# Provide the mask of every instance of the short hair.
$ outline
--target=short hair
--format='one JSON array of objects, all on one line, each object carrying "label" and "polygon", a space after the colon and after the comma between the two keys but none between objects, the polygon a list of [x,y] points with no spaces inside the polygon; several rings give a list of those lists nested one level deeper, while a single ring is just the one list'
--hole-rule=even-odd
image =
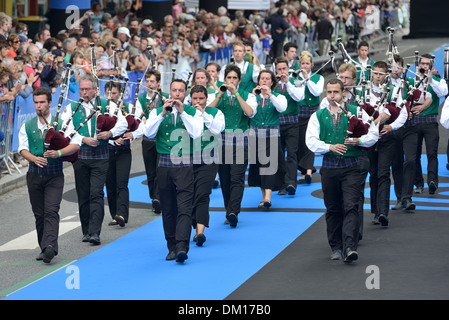
[{"label": "short hair", "polygon": [[153,74],[155,77],[157,82],[159,82],[161,79],[161,74],[158,70],[154,69],[150,69],[152,70],[148,70],[145,74],[145,78],[150,78]]},{"label": "short hair", "polygon": [[300,63],[301,62],[304,60],[310,60],[312,64],[313,62],[313,57],[311,53],[309,51],[306,50],[302,51],[299,59]]},{"label": "short hair", "polygon": [[80,84],[81,82],[86,81],[90,81],[92,84],[92,88],[97,88],[97,83],[92,75],[86,74],[87,75],[83,75],[80,79],[78,83]]},{"label": "short hair", "polygon": [[386,62],[382,61],[376,61],[373,65],[372,69],[377,68],[385,70],[385,72],[388,70],[388,66]]},{"label": "short hair", "polygon": [[361,41],[358,46],[358,50],[359,49],[363,46],[370,48],[369,47],[369,45],[367,41]]},{"label": "short hair", "polygon": [[403,58],[399,55],[395,54],[394,56],[393,54],[393,58],[395,62],[400,64],[403,65],[404,63],[404,62]]},{"label": "short hair", "polygon": [[332,84],[330,85],[339,84],[340,87],[343,92],[344,88],[344,84],[343,83],[340,79],[334,78],[332,79],[331,79],[327,82],[326,86],[327,88],[327,85]]},{"label": "short hair", "polygon": [[218,73],[219,71],[220,73],[221,67],[218,63],[214,62],[209,62],[205,67],[206,70],[207,68],[207,67],[211,66],[215,66]]},{"label": "short hair", "polygon": [[33,98],[34,96],[38,96],[45,95],[47,98],[47,102],[51,102],[52,100],[52,94],[50,90],[48,88],[44,87],[40,87],[33,91]]},{"label": "short hair", "polygon": [[355,79],[357,76],[357,70],[354,64],[350,63],[345,63],[340,66],[338,70],[340,74],[347,71],[351,72],[353,78]]},{"label": "short hair", "polygon": [[288,67],[289,65],[289,63],[287,58],[285,57],[280,56],[280,57],[275,58],[275,62],[274,60],[275,67],[276,66],[281,63],[283,63],[287,64]]},{"label": "short hair", "polygon": [[194,93],[203,93],[207,99],[208,94],[207,90],[204,86],[200,85],[194,85],[190,90],[190,94],[192,97]]},{"label": "short hair", "polygon": [[105,88],[106,92],[108,90],[112,90],[113,87],[114,89],[114,87],[120,92],[122,88],[120,82],[111,80],[109,81],[105,84]]},{"label": "short hair", "polygon": [[432,55],[428,53],[426,53],[422,54],[419,58],[419,62],[421,62],[422,57],[423,58],[427,59],[432,60],[434,59],[434,55],[433,57]]},{"label": "short hair", "polygon": [[226,77],[229,73],[233,71],[236,72],[239,79],[240,81],[241,79],[241,71],[239,67],[233,64],[230,64],[226,66],[224,77],[226,78]]},{"label": "short hair", "polygon": [[270,70],[261,70],[259,74],[257,79],[257,83],[259,83],[261,76],[264,73],[269,73],[272,81],[271,90],[274,90],[275,86],[276,88],[277,82],[276,77],[274,73]]},{"label": "short hair", "polygon": [[182,79],[176,78],[178,79],[173,79],[175,80],[171,81],[170,86],[170,90],[171,88],[173,83],[177,82],[179,83],[183,83],[185,87],[186,91],[187,89],[187,85],[186,81],[185,81]]},{"label": "short hair", "polygon": [[298,46],[295,44],[291,42],[289,42],[285,44],[283,48],[284,53],[285,52],[288,52],[290,48],[293,48],[298,49]]},{"label": "short hair", "polygon": [[192,79],[192,86],[196,85],[195,78],[196,74],[199,72],[201,72],[205,74],[207,80],[207,84],[209,87],[212,83],[212,79],[210,75],[207,71],[207,70],[203,68],[199,68],[194,71]]}]

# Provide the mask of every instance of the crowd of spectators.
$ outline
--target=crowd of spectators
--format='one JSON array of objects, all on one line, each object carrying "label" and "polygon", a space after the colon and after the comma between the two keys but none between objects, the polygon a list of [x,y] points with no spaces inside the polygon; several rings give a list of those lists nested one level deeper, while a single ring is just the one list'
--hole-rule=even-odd
[{"label": "crowd of spectators", "polygon": [[[28,37],[28,26],[16,18],[14,19],[0,12],[0,103],[14,100],[17,94],[25,98],[32,94],[33,89],[43,86],[54,90],[61,84],[63,71],[68,62],[76,69],[70,81],[70,90],[77,90],[77,81],[83,74],[92,73],[90,43],[94,43],[95,56],[98,62],[97,77],[108,77],[118,72],[123,75],[134,70],[143,72],[151,62],[161,66],[168,63],[176,64],[180,59],[186,59],[192,71],[200,67],[204,67],[207,54],[229,47],[236,41],[247,43],[254,62],[263,66],[269,64],[282,53],[283,44],[291,42],[297,45],[297,53],[307,49],[313,56],[327,55],[337,37],[348,43],[362,35],[366,21],[372,13],[378,11],[380,28],[384,29],[395,20],[398,27],[407,25],[408,0],[288,0],[272,1],[270,9],[265,11],[245,10],[228,10],[221,6],[216,14],[195,8],[186,8],[182,0],[174,1],[172,14],[165,16],[162,23],[157,23],[153,16],[143,16],[141,1],[123,1],[123,7],[119,7],[112,1],[104,0],[99,3],[93,2],[91,7],[70,30],[51,30],[49,25],[43,26],[32,39]],[[115,51],[117,59],[109,59]],[[149,45],[152,49],[151,55],[146,49]],[[89,28],[88,33],[84,29],[84,25]],[[397,13],[394,17],[393,10]]]}]

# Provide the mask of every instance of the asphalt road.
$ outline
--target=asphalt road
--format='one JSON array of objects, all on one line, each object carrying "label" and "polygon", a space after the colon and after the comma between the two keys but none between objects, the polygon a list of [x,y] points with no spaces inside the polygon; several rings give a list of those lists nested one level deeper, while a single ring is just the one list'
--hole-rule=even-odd
[{"label": "asphalt road", "polygon": [[[59,238],[60,251],[53,264],[47,265],[35,260],[39,252],[36,241],[34,219],[30,206],[26,186],[22,185],[0,196],[0,298],[4,297],[18,289],[73,261],[83,257],[108,244],[158,217],[151,210],[151,205],[131,204],[130,213],[130,222],[123,228],[116,226],[107,226],[111,219],[109,213],[106,200],[105,217],[101,237],[102,245],[94,246],[81,242],[82,233],[79,223],[77,203],[74,198],[74,178],[72,166],[67,166],[64,171],[65,177],[64,195],[61,205],[60,213],[61,219],[61,234]],[[420,53],[433,52],[448,43],[448,39],[439,38],[429,39],[403,39],[396,38],[401,55],[405,57],[414,56],[414,51],[419,49]],[[144,172],[144,166],[141,151],[141,143],[139,139],[132,145],[133,159],[131,174],[140,174]],[[386,42],[374,45],[373,50],[378,51],[371,56],[375,60],[385,60]],[[440,126],[440,137],[439,154],[445,154],[449,133]],[[413,59],[405,61],[413,64]],[[326,78],[332,77],[327,74]]]}]

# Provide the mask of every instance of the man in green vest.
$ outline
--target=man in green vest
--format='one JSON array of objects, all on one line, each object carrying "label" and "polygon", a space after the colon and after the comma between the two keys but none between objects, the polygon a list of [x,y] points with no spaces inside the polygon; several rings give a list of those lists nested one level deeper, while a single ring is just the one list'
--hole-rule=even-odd
[{"label": "man in green vest", "polygon": [[357,71],[357,77],[356,84],[357,86],[361,85],[361,81],[365,80],[367,79],[369,75],[368,76],[367,66],[371,66],[371,69],[374,64],[376,62],[369,58],[369,46],[368,42],[364,41],[361,41],[358,46],[358,47],[357,51],[358,55],[353,63],[356,65]]},{"label": "man in green vest", "polygon": [[[246,53],[243,43],[238,42],[233,45],[234,66],[235,65],[239,68],[241,72],[241,76],[240,89],[245,91],[250,92],[255,88],[260,70],[258,66],[243,60]],[[220,81],[224,81],[225,77],[225,67],[223,67],[220,72],[219,79]]]},{"label": "man in green vest", "polygon": [[156,94],[160,87],[161,75],[159,71],[155,69],[151,69],[146,72],[145,77],[145,81],[147,92],[140,94],[135,102],[137,110],[145,111],[144,119],[140,124],[138,129],[131,133],[125,135],[133,138],[133,140],[142,137],[142,151],[147,179],[147,183],[149,191],[149,195],[152,200],[152,205],[153,211],[157,214],[161,214],[161,207],[159,198],[158,183],[156,171],[157,171],[158,156],[155,139],[151,139],[144,135],[143,132],[145,126],[145,122],[152,110],[163,106],[164,102],[163,100],[168,98],[168,94],[162,92],[162,96]]},{"label": "man in green vest", "polygon": [[195,139],[193,148],[194,154],[193,170],[194,172],[194,196],[192,220],[193,227],[196,229],[194,240],[198,246],[202,246],[206,239],[204,232],[205,228],[209,226],[209,204],[211,191],[218,171],[219,156],[221,137],[221,133],[225,127],[225,120],[222,112],[216,108],[207,107],[207,90],[204,86],[196,85],[190,91],[192,106],[201,112],[204,124],[204,132],[201,138]]},{"label": "man in green vest", "polygon": [[326,86],[327,105],[311,115],[306,134],[306,145],[313,152],[324,154],[322,167],[320,171],[324,202],[326,207],[326,220],[328,241],[332,251],[331,259],[336,260],[343,258],[345,262],[351,262],[358,259],[357,247],[359,238],[359,218],[358,207],[359,203],[361,178],[359,157],[362,153],[359,147],[370,147],[378,140],[378,131],[374,124],[371,124],[369,133],[359,138],[347,138],[347,132],[349,121],[347,114],[340,108],[344,108],[355,115],[357,111],[353,106],[345,107],[343,100],[344,85],[339,79],[330,79]]},{"label": "man in green vest", "polygon": [[[83,136],[78,160],[73,164],[75,177],[75,183],[78,199],[79,212],[83,236],[82,241],[97,245],[101,243],[100,238],[101,228],[104,216],[104,187],[107,175],[109,160],[109,153],[108,144],[109,138],[121,136],[126,130],[128,126],[127,122],[123,115],[119,112],[114,127],[110,130],[97,133],[96,119],[96,115],[86,122],[79,131],[79,134]],[[73,118],[67,130],[70,133],[72,128],[77,128],[87,120],[88,116],[97,109],[101,109],[101,115],[106,113],[107,100],[103,99],[96,100],[97,87],[95,79],[89,75],[85,75],[79,79],[79,87],[80,95],[83,101],[79,108],[76,111],[76,106],[79,102],[73,102],[63,115],[63,119]]]},{"label": "man in green vest", "polygon": [[189,244],[192,225],[192,208],[194,192],[194,178],[192,157],[193,139],[199,138],[203,132],[203,119],[200,111],[191,106],[183,104],[187,91],[187,83],[180,79],[174,79],[170,86],[170,99],[167,99],[162,107],[154,108],[150,113],[145,125],[144,134],[150,138],[155,138],[157,151],[159,155],[157,174],[162,213],[164,232],[169,252],[165,260],[175,260],[183,263],[188,257]]},{"label": "man in green vest", "polygon": [[[426,146],[426,153],[428,162],[427,169],[427,181],[429,194],[434,194],[438,187],[438,146],[439,142],[438,115],[440,103],[440,98],[445,97],[448,93],[448,87],[446,81],[433,73],[434,65],[433,57],[429,54],[424,54],[420,57],[417,69],[418,76],[422,77],[426,74],[430,75],[427,82],[419,88],[423,91],[426,91],[433,101],[428,105],[421,99],[415,103],[411,110],[413,114],[413,120],[416,124],[415,127],[418,137],[418,152],[416,156],[416,171],[414,184],[422,190],[424,185],[424,180],[422,175],[421,156],[423,140],[425,140]],[[410,84],[413,85],[420,79],[414,78],[410,78]]]},{"label": "man in green vest", "polygon": [[[38,240],[41,251],[36,260],[43,260],[44,263],[50,263],[54,256],[58,254],[59,212],[60,204],[62,197],[64,182],[63,167],[63,163],[60,157],[70,155],[78,151],[81,143],[79,136],[73,138],[69,145],[59,150],[46,150],[44,143],[46,133],[49,128],[46,123],[53,124],[55,118],[51,116],[50,111],[52,96],[49,89],[42,87],[35,90],[33,94],[34,105],[36,110],[37,116],[25,122],[22,126],[19,132],[19,146],[18,151],[25,159],[29,161],[29,167],[26,180],[28,189],[31,206],[35,217]],[[62,120],[58,118],[57,132],[61,128]]]}]

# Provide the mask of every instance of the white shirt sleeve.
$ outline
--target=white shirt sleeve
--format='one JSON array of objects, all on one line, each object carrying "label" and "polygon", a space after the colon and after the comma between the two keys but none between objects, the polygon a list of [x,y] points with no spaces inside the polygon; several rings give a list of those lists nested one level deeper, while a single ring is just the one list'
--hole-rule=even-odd
[{"label": "white shirt sleeve", "polygon": [[159,127],[161,123],[164,119],[161,115],[158,115],[156,109],[153,109],[150,113],[148,118],[144,126],[143,133],[144,134],[149,138],[154,138],[156,135],[158,131]]},{"label": "white shirt sleeve", "polygon": [[329,152],[330,144],[326,144],[324,141],[320,140],[320,124],[317,117],[315,112],[310,116],[306,132],[306,144],[309,149],[310,150],[315,153],[323,154]]},{"label": "white shirt sleeve", "polygon": [[447,95],[448,93],[448,86],[445,80],[441,78],[440,81],[438,81],[434,79],[430,82],[430,85],[439,98],[440,98]]},{"label": "white shirt sleeve", "polygon": [[280,113],[284,112],[287,108],[287,100],[285,96],[281,94],[280,94],[277,96],[273,95],[271,95],[270,99],[277,111]]},{"label": "white shirt sleeve", "polygon": [[217,135],[221,133],[225,128],[225,121],[224,114],[220,111],[222,110],[218,110],[217,114],[214,117],[206,112],[202,113],[204,124],[213,135]]},{"label": "white shirt sleeve", "polygon": [[203,133],[203,129],[204,125],[202,114],[199,110],[196,110],[196,112],[194,116],[192,116],[186,113],[187,112],[182,112],[180,116],[181,117],[183,121],[187,131],[192,139],[195,139],[201,137]]},{"label": "white shirt sleeve", "polygon": [[310,80],[306,81],[306,85],[307,85],[311,94],[317,97],[321,95],[323,91],[324,87],[324,77],[320,76],[320,78],[318,82],[316,83]]},{"label": "white shirt sleeve", "polygon": [[[252,108],[253,112],[252,116],[250,117],[247,115],[249,118],[253,118],[257,112],[257,109],[258,105],[256,96],[251,93],[250,93],[246,101],[251,108]],[[245,114],[246,116],[246,113]]]},{"label": "white shirt sleeve", "polygon": [[440,120],[441,125],[446,129],[449,129],[449,96],[445,101],[442,108]]},{"label": "white shirt sleeve", "polygon": [[297,87],[289,82],[287,82],[287,90],[288,94],[292,97],[293,100],[298,102],[304,99],[305,89],[305,87],[303,86]]}]

